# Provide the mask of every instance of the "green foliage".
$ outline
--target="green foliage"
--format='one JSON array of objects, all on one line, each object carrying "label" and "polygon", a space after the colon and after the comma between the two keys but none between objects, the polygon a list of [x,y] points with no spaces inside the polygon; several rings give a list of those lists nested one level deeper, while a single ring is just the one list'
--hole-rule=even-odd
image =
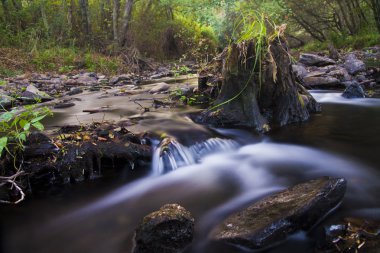
[{"label": "green foliage", "polygon": [[[26,140],[28,135],[34,130],[40,131],[44,130],[44,126],[41,122],[46,116],[51,115],[51,111],[46,107],[38,109],[33,105],[24,106],[24,110],[18,113],[17,109],[5,112],[0,115],[0,155],[2,155],[3,151],[6,150],[13,156],[14,152],[18,149],[23,149],[23,144]],[[10,151],[9,146],[13,146],[13,152]]]}]

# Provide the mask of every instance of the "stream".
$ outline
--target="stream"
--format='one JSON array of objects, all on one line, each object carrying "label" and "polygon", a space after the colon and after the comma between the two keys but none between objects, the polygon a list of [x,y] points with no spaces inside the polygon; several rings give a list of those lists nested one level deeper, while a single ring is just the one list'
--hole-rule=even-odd
[{"label": "stream", "polygon": [[[258,135],[247,130],[231,129],[209,129],[192,123],[189,119],[173,114],[162,113],[162,117],[149,116],[140,122],[147,129],[163,129],[178,138],[179,142],[172,146],[168,155],[160,157],[156,148],[151,169],[133,181],[122,175],[117,178],[107,178],[97,183],[86,183],[75,186],[64,195],[27,201],[18,207],[0,209],[1,218],[0,229],[0,252],[12,253],[21,252],[55,253],[68,252],[118,253],[131,251],[134,231],[143,217],[166,203],[178,203],[190,211],[196,220],[194,244],[187,252],[227,253],[244,252],[241,250],[211,243],[207,239],[212,228],[233,212],[262,197],[292,185],[323,176],[344,177],[348,182],[347,193],[341,206],[310,233],[315,236],[320,232],[320,228],[342,218],[351,216],[380,219],[380,99],[356,99],[348,100],[341,97],[339,92],[313,91],[313,95],[323,106],[323,113],[313,116],[311,120],[302,124],[293,125],[275,130],[268,135]],[[313,252],[314,242],[306,233],[299,233],[290,237],[288,241],[277,247],[264,252],[300,253]],[[122,109],[122,98],[119,98],[116,108],[111,113],[115,119],[117,112],[129,116],[137,112],[129,109]],[[63,112],[56,117],[61,120],[65,114]],[[73,115],[69,120],[76,121]]]}]

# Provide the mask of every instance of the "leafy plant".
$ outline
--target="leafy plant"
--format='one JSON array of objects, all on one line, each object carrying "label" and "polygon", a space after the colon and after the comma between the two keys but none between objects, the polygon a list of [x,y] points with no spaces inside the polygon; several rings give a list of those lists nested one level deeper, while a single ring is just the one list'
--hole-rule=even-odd
[{"label": "leafy plant", "polygon": [[[28,105],[24,106],[24,110],[20,113],[15,109],[7,111],[0,115],[0,155],[2,155],[5,149],[12,157],[16,151],[25,148],[23,144],[33,129],[40,131],[44,130],[44,126],[41,122],[46,116],[51,115],[51,111],[46,107],[41,108],[37,110],[34,105]],[[8,147],[12,146],[12,150]]]}]

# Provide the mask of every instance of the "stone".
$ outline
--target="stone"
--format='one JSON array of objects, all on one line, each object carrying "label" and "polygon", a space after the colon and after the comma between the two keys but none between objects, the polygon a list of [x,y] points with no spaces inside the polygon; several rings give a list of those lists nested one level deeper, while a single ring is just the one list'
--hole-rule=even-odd
[{"label": "stone", "polygon": [[53,98],[46,93],[38,89],[33,85],[28,85],[25,91],[21,94],[21,98],[22,100],[27,102],[32,101],[41,100],[42,102],[47,101],[53,100]]},{"label": "stone", "polygon": [[301,63],[307,66],[316,66],[323,67],[321,66],[333,65],[337,63],[333,60],[329,58],[313,54],[301,54],[299,61],[299,63]]},{"label": "stone", "polygon": [[345,218],[344,220],[338,223],[325,227],[323,238],[317,243],[316,250],[317,253],[324,253],[335,252],[339,248],[341,252],[355,252],[378,253],[380,248],[380,221],[358,218]]},{"label": "stone", "polygon": [[63,103],[59,103],[54,106],[54,109],[62,109],[71,107],[75,106],[75,103],[71,102],[61,102]]},{"label": "stone", "polygon": [[111,78],[110,83],[112,84],[116,84],[122,81],[126,81],[131,82],[132,76],[129,74],[123,74],[121,75],[115,76]]},{"label": "stone", "polygon": [[144,217],[142,222],[136,231],[134,241],[136,242],[132,253],[177,253],[181,252],[192,242],[194,231],[194,219],[186,209],[177,204],[169,204],[162,206],[159,210]]},{"label": "stone", "polygon": [[361,85],[356,82],[352,82],[352,84],[348,86],[342,94],[342,96],[349,99],[354,98],[364,98],[366,97],[364,89],[361,86]]},{"label": "stone", "polygon": [[304,86],[314,88],[334,88],[341,87],[343,86],[340,80],[334,77],[326,76],[311,76],[309,77],[305,77],[304,80]]},{"label": "stone", "polygon": [[156,93],[163,92],[167,91],[170,87],[170,85],[166,83],[162,82],[163,83],[157,83],[149,92],[152,94]]},{"label": "stone", "polygon": [[347,70],[349,74],[354,75],[358,73],[366,70],[366,66],[364,62],[358,59],[355,54],[351,53],[352,54],[348,54],[345,58],[345,61],[344,66]]},{"label": "stone", "polygon": [[76,95],[82,93],[83,93],[83,89],[79,88],[71,88],[73,89],[69,89],[71,90],[65,94],[69,96]]},{"label": "stone", "polygon": [[52,141],[49,137],[39,132],[33,132],[28,136],[27,140],[24,145],[24,152],[23,157],[26,158],[45,156],[46,156],[57,153],[59,149]]},{"label": "stone", "polygon": [[213,231],[211,236],[214,241],[230,244],[234,246],[253,250],[258,249],[262,249],[273,246],[286,239],[288,235],[292,234],[300,230],[309,230],[331,211],[339,205],[344,196],[346,189],[346,180],[342,178],[334,178],[324,177],[319,179],[296,185],[288,189],[267,197],[243,210],[230,216],[219,226]]},{"label": "stone", "polygon": [[296,77],[297,77],[302,80],[308,73],[307,69],[303,66],[299,64],[293,64],[292,67],[294,74],[295,72]]},{"label": "stone", "polygon": [[3,109],[7,109],[11,107],[12,107],[13,104],[15,100],[14,98],[7,95],[3,94],[0,93],[0,110]]}]

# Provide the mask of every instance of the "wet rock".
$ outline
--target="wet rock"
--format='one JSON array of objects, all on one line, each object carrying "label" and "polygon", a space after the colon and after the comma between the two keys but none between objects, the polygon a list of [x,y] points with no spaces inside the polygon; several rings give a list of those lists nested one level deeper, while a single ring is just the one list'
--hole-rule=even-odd
[{"label": "wet rock", "polygon": [[323,239],[319,241],[316,248],[316,252],[321,253],[341,252],[352,253],[360,252],[371,253],[378,253],[380,248],[380,221],[357,218],[345,218],[342,222],[326,227],[325,226]]},{"label": "wet rock", "polygon": [[161,82],[163,83],[157,83],[154,88],[153,88],[148,92],[152,94],[156,93],[163,92],[164,92],[168,90],[169,90],[170,86],[169,84],[165,83]]},{"label": "wet rock", "polygon": [[124,75],[115,76],[111,78],[110,83],[115,85],[116,84],[123,81],[126,82],[131,83],[132,81],[131,82],[132,76],[129,74],[122,74]]},{"label": "wet rock", "polygon": [[365,98],[365,92],[361,85],[360,85],[356,82],[354,82],[346,88],[342,95],[344,97],[349,99],[352,98]]},{"label": "wet rock", "polygon": [[59,149],[58,148],[52,141],[49,137],[39,132],[34,132],[28,136],[27,141],[26,140],[24,147],[24,158],[29,158],[34,157],[45,156],[57,153]]},{"label": "wet rock", "polygon": [[329,58],[320,56],[319,55],[309,54],[301,54],[299,61],[301,63],[307,66],[324,66],[336,64],[337,63],[333,60]]},{"label": "wet rock", "polygon": [[308,73],[307,69],[303,66],[298,64],[293,64],[292,67],[293,71],[298,78],[302,80]]},{"label": "wet rock", "polygon": [[171,76],[172,74],[169,69],[168,69],[164,67],[159,67],[155,74],[151,75],[150,78],[153,79],[157,79],[165,77]]},{"label": "wet rock", "polygon": [[343,87],[343,86],[340,80],[334,77],[326,76],[308,76],[304,78],[304,86],[312,88],[332,88]]},{"label": "wet rock", "polygon": [[28,85],[26,89],[21,95],[21,100],[25,101],[26,102],[31,102],[41,100],[42,102],[47,101],[53,100],[53,98],[46,93],[38,89],[33,85]]},{"label": "wet rock", "polygon": [[10,108],[13,104],[15,100],[14,98],[0,93],[0,110],[2,109],[6,109]]},{"label": "wet rock", "polygon": [[68,92],[65,94],[69,96],[76,95],[82,93],[83,93],[83,89],[79,88],[73,88]]},{"label": "wet rock", "polygon": [[364,62],[358,59],[355,54],[351,53],[352,54],[348,54],[345,58],[345,61],[344,66],[347,70],[349,74],[354,75],[358,73],[366,70],[366,66],[365,66]]},{"label": "wet rock", "polygon": [[346,180],[339,178],[331,178],[326,177],[300,184],[288,189],[268,197],[229,217],[213,232],[212,237],[215,241],[231,244],[240,248],[257,249],[263,249],[274,245],[286,239],[287,236],[299,230],[310,230],[319,220],[325,216],[340,203],[344,196],[346,189]]},{"label": "wet rock", "polygon": [[75,106],[75,103],[71,102],[60,102],[62,103],[57,103],[59,104],[54,105],[54,109],[62,109],[71,107]]},{"label": "wet rock", "polygon": [[135,238],[135,246],[133,250],[134,253],[178,253],[183,251],[185,247],[189,245],[192,242],[194,230],[194,219],[186,209],[176,204],[169,204],[163,206],[157,211],[146,216],[136,231]]}]

